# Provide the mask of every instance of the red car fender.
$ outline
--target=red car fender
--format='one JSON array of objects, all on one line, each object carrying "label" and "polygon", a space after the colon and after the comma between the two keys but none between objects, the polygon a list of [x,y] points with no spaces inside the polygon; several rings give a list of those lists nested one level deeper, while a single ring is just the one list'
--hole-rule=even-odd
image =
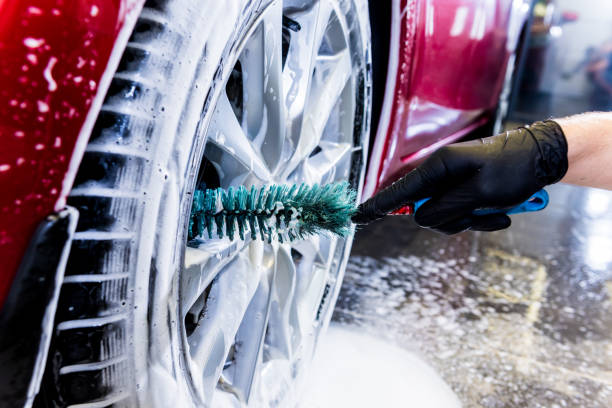
[{"label": "red car fender", "polygon": [[0,0],[0,137],[2,141],[0,151],[0,183],[4,190],[0,198],[0,258],[4,261],[0,267],[0,306],[2,304],[34,230],[47,214],[61,210],[65,204],[98,112],[144,0]]},{"label": "red car fender", "polygon": [[367,198],[405,173],[418,161],[439,147],[461,138],[490,120],[503,86],[508,61],[520,33],[515,27],[527,19],[523,1],[509,0],[394,0],[388,80],[380,122],[373,148],[362,199]]}]

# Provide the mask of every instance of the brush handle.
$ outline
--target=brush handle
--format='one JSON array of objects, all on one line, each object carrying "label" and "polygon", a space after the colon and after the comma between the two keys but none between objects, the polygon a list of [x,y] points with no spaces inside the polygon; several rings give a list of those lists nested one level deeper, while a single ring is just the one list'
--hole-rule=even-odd
[{"label": "brush handle", "polygon": [[[528,199],[522,203],[514,207],[507,209],[478,209],[473,212],[474,215],[482,215],[502,213],[509,214],[507,215],[528,212],[534,212],[542,210],[549,204],[549,196],[546,190],[542,189],[534,194]],[[431,198],[427,198],[418,201],[413,204],[412,215],[426,202]]]}]

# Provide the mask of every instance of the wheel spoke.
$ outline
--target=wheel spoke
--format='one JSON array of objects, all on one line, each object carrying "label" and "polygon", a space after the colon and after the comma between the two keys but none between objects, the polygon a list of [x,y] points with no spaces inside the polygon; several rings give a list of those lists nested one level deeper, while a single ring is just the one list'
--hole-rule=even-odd
[{"label": "wheel spoke", "polygon": [[286,245],[279,245],[276,253],[275,274],[272,286],[272,298],[269,315],[267,340],[268,352],[268,360],[277,358],[291,360],[293,351],[292,333],[291,329],[296,327],[297,321],[293,302],[295,294],[296,276],[296,270],[290,252],[290,248]]},{"label": "wheel spoke", "polygon": [[316,240],[305,241],[293,245],[302,256],[297,268],[296,301],[295,301],[298,311],[300,326],[304,329],[306,335],[308,331],[308,324],[312,322],[316,315],[318,307],[323,295],[325,289],[325,285],[329,278],[329,271],[338,240],[337,238],[324,235],[319,235]]},{"label": "wheel spoke", "polygon": [[260,357],[261,352],[263,348],[271,301],[271,287],[274,276],[275,268],[271,267],[263,275],[256,292],[248,308],[243,321],[238,331],[236,338],[236,342],[239,346],[235,352],[234,363],[231,368],[233,372],[233,378],[232,385],[237,392],[240,400],[245,404],[248,404]]},{"label": "wheel spoke", "polygon": [[264,114],[265,118],[262,128],[265,135],[263,142],[260,146],[261,153],[271,171],[278,165],[285,137],[285,118],[286,112],[283,97],[283,79],[282,75],[283,53],[282,39],[283,7],[282,1],[278,0],[272,4],[267,12],[262,24],[263,36],[263,51],[261,55],[263,67],[263,76],[258,78],[252,78],[251,81],[262,81]]},{"label": "wheel spoke", "polygon": [[257,268],[246,250],[243,250],[220,272],[211,287],[202,318],[188,340],[190,354],[194,372],[204,373],[202,377],[193,379],[203,391],[204,395],[212,395],[230,349],[248,306],[258,286],[261,268]]},{"label": "wheel spoke", "polygon": [[271,176],[268,168],[257,151],[246,136],[232,108],[226,93],[224,92],[220,97],[216,107],[215,112],[208,134],[208,140],[215,144],[217,147],[233,157],[238,161],[248,170],[253,172],[258,179],[263,180],[269,180]]},{"label": "wheel spoke", "polygon": [[314,76],[312,88],[303,121],[302,134],[298,142],[294,153],[285,169],[284,174],[289,175],[315,148],[319,144],[330,115],[347,83],[351,77],[351,59],[347,48],[331,56],[319,57],[317,64],[317,71]]},{"label": "wheel spoke", "polygon": [[248,42],[248,49],[242,53],[239,59],[243,74],[244,100],[244,126],[250,139],[254,140],[255,145],[261,145],[258,135],[262,134],[262,127],[264,124],[264,106],[262,98],[264,94],[264,66],[265,60],[263,40],[263,29],[259,27]]},{"label": "wheel spoke", "polygon": [[187,247],[185,254],[185,267],[182,272],[181,281],[181,311],[183,319],[198,298],[203,294],[205,289],[209,286],[220,270],[231,261],[232,257],[245,245],[243,241],[231,241],[227,238],[223,239],[215,239],[204,241],[197,247]]},{"label": "wheel spoke", "polygon": [[320,258],[327,269],[330,268],[334,252],[335,252],[339,239],[335,236],[323,235],[320,240],[318,253]]},{"label": "wheel spoke", "polygon": [[321,141],[319,145],[321,151],[305,160],[302,165],[302,173],[301,178],[307,183],[312,184],[316,183],[325,184],[335,179],[335,172],[338,164],[341,163],[352,150],[352,145],[349,143],[340,143]]},{"label": "wheel spoke", "polygon": [[297,146],[302,129],[304,111],[309,94],[314,66],[320,45],[333,9],[329,2],[317,2],[309,8],[291,13],[289,16],[300,25],[299,31],[290,33],[291,39],[283,73],[284,99],[287,106],[287,137],[292,146]]},{"label": "wheel spoke", "polygon": [[321,240],[325,235],[314,235],[307,240],[297,241],[293,244],[293,248],[301,255],[300,267],[303,262],[310,262],[325,263],[324,258],[321,257],[320,250]]},{"label": "wheel spoke", "polygon": [[316,65],[317,71],[315,74],[312,95],[305,114],[305,124],[303,130],[308,137],[308,133],[321,135],[333,109],[341,94],[352,75],[351,66],[351,58],[348,50],[346,48],[331,55],[318,55]]}]

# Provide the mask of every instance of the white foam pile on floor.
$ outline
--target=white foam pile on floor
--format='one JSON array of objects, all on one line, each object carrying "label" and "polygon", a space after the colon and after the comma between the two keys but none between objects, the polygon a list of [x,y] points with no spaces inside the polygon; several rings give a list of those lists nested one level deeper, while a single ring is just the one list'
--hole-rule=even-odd
[{"label": "white foam pile on floor", "polygon": [[462,406],[451,389],[429,365],[416,355],[387,342],[369,335],[349,326],[332,325],[326,334],[321,338],[310,376],[310,382],[303,395],[300,408],[381,407],[453,408]]}]

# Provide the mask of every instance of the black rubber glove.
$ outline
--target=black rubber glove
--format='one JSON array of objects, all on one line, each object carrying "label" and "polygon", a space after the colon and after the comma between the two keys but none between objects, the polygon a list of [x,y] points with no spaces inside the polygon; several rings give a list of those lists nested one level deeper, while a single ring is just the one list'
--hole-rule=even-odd
[{"label": "black rubber glove", "polygon": [[555,121],[546,121],[479,140],[450,145],[437,151],[421,165],[359,206],[353,221],[358,224],[368,223],[408,204],[428,197],[432,198],[420,207],[415,215],[415,221],[420,225],[451,235],[466,230],[493,231],[509,227],[511,222],[507,214],[473,215],[474,210],[482,208],[505,209],[518,205],[545,186],[559,181],[568,170],[567,142],[560,126]]}]

